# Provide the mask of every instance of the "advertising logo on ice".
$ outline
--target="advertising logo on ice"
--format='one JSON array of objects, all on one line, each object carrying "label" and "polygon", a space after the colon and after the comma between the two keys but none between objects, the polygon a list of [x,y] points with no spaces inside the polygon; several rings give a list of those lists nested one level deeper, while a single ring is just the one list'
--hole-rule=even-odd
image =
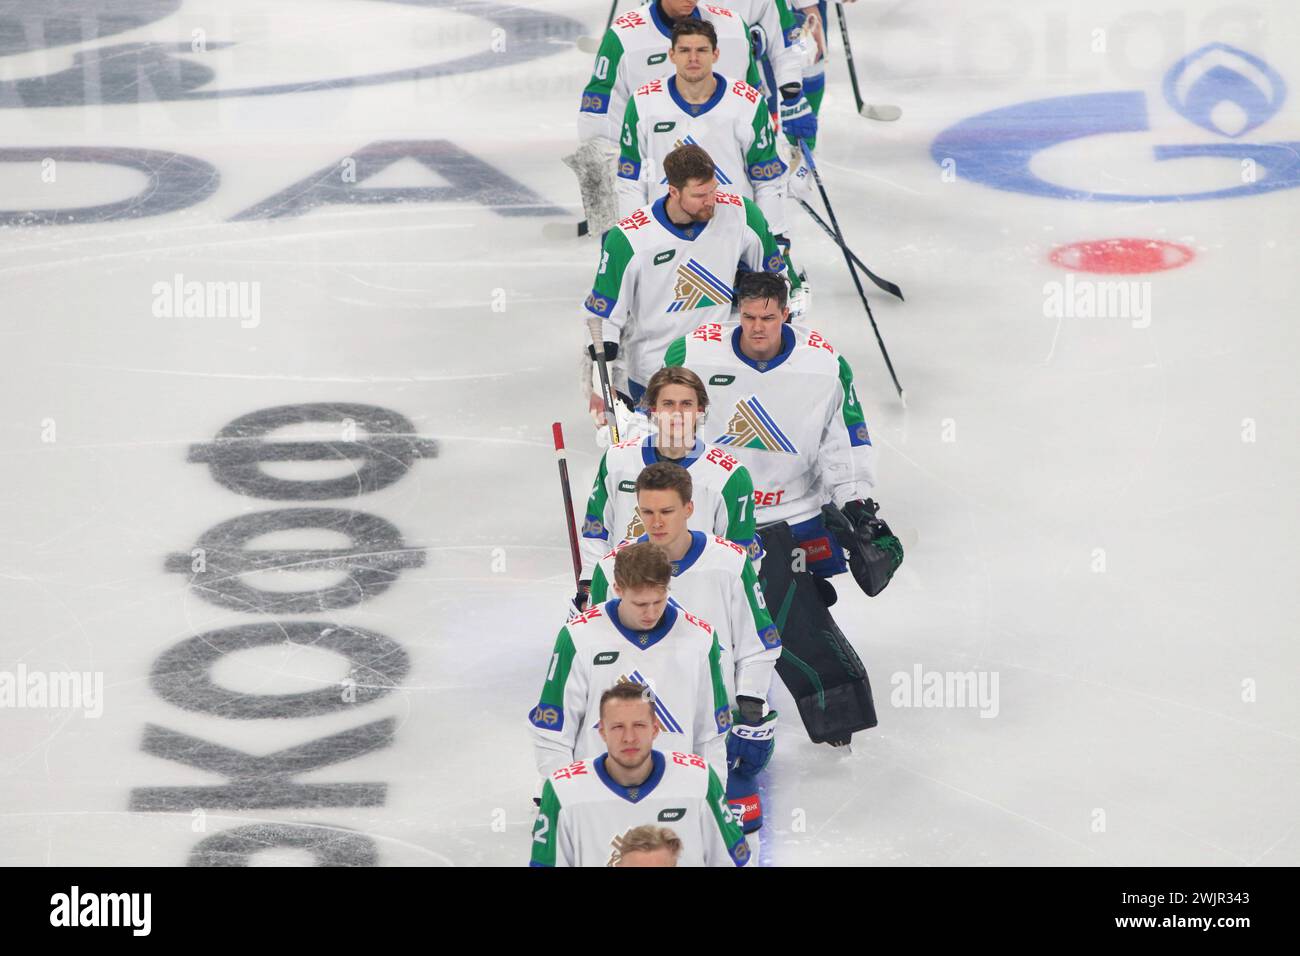
[{"label": "advertising logo on ice", "polygon": [[[1264,127],[1277,116],[1287,96],[1286,82],[1267,62],[1243,50],[1218,42],[1207,44],[1175,63],[1164,76],[1161,92],[1169,107],[1188,124],[1174,142],[1163,141],[1170,135],[1165,129],[1152,129],[1150,113],[1154,93],[1140,90],[1082,94],[1030,101],[992,110],[963,120],[941,132],[930,147],[934,161],[964,179],[1002,190],[1060,199],[1118,202],[1177,202],[1247,196],[1300,186],[1300,141],[1240,139]],[[1071,186],[1041,176],[1031,167],[1046,150],[1094,137],[1120,134],[1145,137],[1152,141],[1148,158],[1160,167],[1159,174],[1174,187],[1169,191],[1142,193],[1115,192]],[[1204,176],[1203,164],[1180,164],[1178,160],[1222,160],[1222,188],[1198,189],[1188,187],[1189,175]],[[1092,178],[1100,184],[1114,171],[1091,167]],[[1076,164],[1086,179],[1090,168],[1086,160]],[[1203,130],[1216,138],[1206,143]]]}]

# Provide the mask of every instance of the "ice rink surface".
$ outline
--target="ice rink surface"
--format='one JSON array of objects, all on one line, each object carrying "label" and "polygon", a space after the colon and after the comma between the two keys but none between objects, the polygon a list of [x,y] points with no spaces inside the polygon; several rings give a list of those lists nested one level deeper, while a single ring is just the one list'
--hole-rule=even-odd
[{"label": "ice rink surface", "polygon": [[[607,7],[596,0],[503,4],[465,0],[73,0],[0,3],[0,268],[5,346],[0,669],[29,690],[0,710],[0,860],[7,864],[372,863],[383,865],[517,865],[527,861],[535,774],[527,725],[572,585],[549,424],[566,425],[580,497],[598,462],[576,384],[580,305],[596,267],[595,240],[543,241],[542,224],[577,217],[577,185],[558,157],[572,150],[576,104],[592,62],[572,41],[600,31]],[[767,865],[1300,864],[1297,652],[1297,245],[1300,238],[1300,9],[1289,3],[863,0],[847,9],[867,99],[903,107],[893,125],[857,117],[835,28],[818,159],[849,243],[873,269],[904,287],[906,304],[872,292],[873,309],[909,400],[900,408],[841,257],[801,210],[791,209],[794,243],[815,287],[809,321],[850,358],[879,456],[881,515],[917,538],[888,591],[869,600],[844,579],[835,613],[869,667],[881,721],[844,755],[807,742],[790,701],[766,785]],[[997,691],[989,706],[923,706],[902,694],[918,674],[975,675]],[[101,707],[32,707],[31,680],[73,672],[103,675]],[[1174,243],[1155,271],[1091,274],[1082,265],[1133,267],[1134,258],[1059,250],[1111,238]],[[1131,297],[1118,316],[1086,302],[1117,280]],[[230,309],[205,295],[233,289]]]}]

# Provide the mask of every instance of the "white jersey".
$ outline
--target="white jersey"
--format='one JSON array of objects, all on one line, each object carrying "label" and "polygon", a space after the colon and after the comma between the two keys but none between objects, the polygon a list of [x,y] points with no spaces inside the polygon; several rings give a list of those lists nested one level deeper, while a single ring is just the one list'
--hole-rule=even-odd
[{"label": "white jersey", "polygon": [[618,598],[593,607],[567,622],[557,637],[539,703],[531,713],[538,770],[544,776],[575,761],[602,754],[606,747],[598,731],[600,697],[604,691],[622,682],[651,687],[656,697],[655,709],[664,748],[703,753],[725,778],[725,734],[731,726],[731,711],[721,667],[721,644],[712,626],[670,601],[657,628],[642,633],[625,628],[618,616]]},{"label": "white jersey", "polygon": [[[579,141],[596,136],[617,142],[627,100],[639,86],[674,73],[674,66],[668,59],[673,23],[663,18],[653,0],[648,4],[617,17],[606,32],[596,57],[593,72],[583,93],[578,118]],[[712,23],[717,34],[719,55],[715,68],[726,75],[743,78],[756,88],[761,83],[752,55],[747,25],[732,10],[710,3],[701,3],[690,16]]]},{"label": "white jersey", "polygon": [[543,787],[539,812],[533,828],[531,866],[619,866],[621,861],[622,840],[629,830],[646,825],[669,828],[682,843],[676,866],[745,866],[751,851],[729,808],[721,781],[700,756],[686,752],[653,750],[651,776],[635,787],[620,786],[605,770],[607,754],[574,763],[554,771]]},{"label": "white jersey", "polygon": [[[790,45],[789,32],[797,24],[791,10],[800,0],[788,3],[784,0],[727,0],[731,8],[749,27],[752,48],[759,59],[763,82],[762,86],[775,108],[780,88],[788,84],[800,84],[802,79],[802,63],[798,49]],[[818,0],[811,0],[813,6]]]},{"label": "white jersey", "polygon": [[754,562],[760,562],[762,555],[754,525],[753,483],[747,469],[728,451],[697,440],[693,449],[682,459],[660,458],[655,447],[656,436],[650,435],[611,446],[602,456],[581,529],[582,580],[591,580],[597,562],[615,545],[636,538],[646,532],[637,509],[635,483],[643,468],[662,460],[675,462],[688,470],[691,477],[694,509],[688,525],[694,530],[720,535],[740,545]]},{"label": "white jersey", "polygon": [[[682,559],[674,562],[669,594],[683,608],[715,625],[722,635],[722,670],[730,701],[734,702],[738,694],[766,701],[775,665],[781,651],[780,636],[770,616],[761,585],[744,549],[724,538],[692,530],[692,544]],[[593,604],[603,602],[612,592],[615,560],[618,552],[633,542],[626,542],[601,558],[592,579],[591,598]]]},{"label": "white jersey", "polygon": [[661,366],[668,344],[704,322],[724,322],[731,314],[734,279],[738,268],[785,274],[786,266],[762,214],[755,202],[719,189],[712,220],[679,226],[668,219],[664,198],[635,211],[607,231],[592,291],[584,303],[587,311],[601,317],[603,339],[620,344],[619,360],[623,362],[629,379],[642,387]]},{"label": "white jersey", "polygon": [[869,496],[875,483],[874,448],[854,389],[851,367],[818,332],[802,326],[782,326],[782,349],[775,359],[760,363],[745,357],[739,348],[740,324],[705,324],[671,345],[665,364],[689,367],[707,384],[711,411],[700,432],[705,439],[726,448],[745,464],[754,480],[758,527],[784,520],[792,524],[816,515],[829,499],[837,505]]},{"label": "white jersey", "polygon": [[642,85],[629,100],[624,112],[617,180],[620,216],[629,216],[638,208],[667,194],[668,188],[663,159],[677,147],[688,144],[701,146],[713,161],[719,187],[756,201],[774,235],[786,232],[785,201],[785,165],[776,151],[776,138],[767,103],[758,90],[743,81],[714,72],[715,90],[706,103],[688,104],[680,94],[676,74]]}]

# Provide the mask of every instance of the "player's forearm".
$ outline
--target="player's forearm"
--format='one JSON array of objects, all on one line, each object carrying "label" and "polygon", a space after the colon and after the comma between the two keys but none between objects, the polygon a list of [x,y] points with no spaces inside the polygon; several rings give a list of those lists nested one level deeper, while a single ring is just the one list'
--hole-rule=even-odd
[{"label": "player's forearm", "polygon": [[574,741],[565,736],[546,731],[534,730],[534,750],[536,766],[543,779],[549,778],[552,773],[574,762]]},{"label": "player's forearm", "polygon": [[770,232],[774,235],[787,234],[786,206],[786,177],[782,175],[775,179],[753,183],[755,199],[767,220]]},{"label": "player's forearm", "polygon": [[[647,190],[647,185],[638,169],[635,177],[625,177],[621,169],[616,181],[616,190],[618,201],[618,214],[620,218],[625,218],[630,215],[638,208],[648,203]],[[620,159],[620,166],[625,162]]]},{"label": "player's forearm", "polygon": [[781,649],[779,645],[773,648],[762,647],[761,643],[756,651],[737,661],[735,679],[737,696],[754,697],[766,702],[771,685],[776,663],[780,655]]}]

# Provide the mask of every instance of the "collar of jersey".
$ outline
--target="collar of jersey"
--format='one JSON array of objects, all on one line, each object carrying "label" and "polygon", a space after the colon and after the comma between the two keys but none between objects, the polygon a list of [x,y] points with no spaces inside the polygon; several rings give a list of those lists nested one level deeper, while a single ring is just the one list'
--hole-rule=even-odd
[{"label": "collar of jersey", "polygon": [[[641,784],[629,788],[617,783],[608,773],[604,765],[609,753],[602,754],[593,761],[592,765],[597,776],[606,787],[617,796],[632,803],[637,803],[649,796],[663,778],[666,766],[666,759],[662,753],[652,750],[652,770],[648,778]],[[635,799],[630,795],[629,790],[639,791]]]},{"label": "collar of jersey", "polygon": [[[678,576],[691,568],[701,555],[706,546],[708,537],[704,532],[691,530],[692,543],[683,558],[672,563],[674,567],[673,576]],[[637,543],[649,541],[649,534],[644,534],[637,538]]]},{"label": "collar of jersey", "polygon": [[713,76],[716,82],[716,89],[709,99],[702,104],[691,104],[682,99],[677,89],[675,74],[668,78],[667,86],[670,97],[681,110],[691,116],[700,116],[706,114],[720,102],[727,89],[724,79],[718,74],[714,72]]},{"label": "collar of jersey", "polygon": [[763,367],[756,361],[745,355],[740,347],[741,327],[737,326],[732,335],[732,346],[735,356],[742,362],[760,372],[771,371],[783,363],[793,352],[795,344],[795,335],[791,327],[787,324],[782,326],[782,348],[776,357],[763,363]]},{"label": "collar of jersey", "polygon": [[[612,624],[627,641],[639,649],[647,649],[654,646],[669,632],[676,621],[677,615],[676,605],[670,600],[658,625],[653,629],[647,632],[634,631],[624,626],[617,614],[621,599],[615,598],[605,604],[605,612]],[[644,633],[649,635],[649,639],[643,645],[638,636]]]},{"label": "collar of jersey", "polygon": [[659,458],[653,444],[655,435],[648,435],[642,443],[643,453],[643,461],[647,467],[660,461],[670,461],[688,469],[704,452],[705,448],[702,439],[697,438],[691,451],[681,459]]},{"label": "collar of jersey", "polygon": [[676,225],[668,217],[666,211],[666,203],[667,195],[654,202],[651,207],[654,215],[661,225],[671,233],[679,238],[689,241],[693,241],[701,236],[708,222],[690,224],[689,228],[694,229],[694,235],[687,235],[682,227]]},{"label": "collar of jersey", "polygon": [[[650,16],[652,21],[659,31],[666,37],[671,39],[673,22],[665,20],[661,14],[657,0],[653,0],[650,4]],[[701,18],[697,7],[688,16],[697,19]]]}]

